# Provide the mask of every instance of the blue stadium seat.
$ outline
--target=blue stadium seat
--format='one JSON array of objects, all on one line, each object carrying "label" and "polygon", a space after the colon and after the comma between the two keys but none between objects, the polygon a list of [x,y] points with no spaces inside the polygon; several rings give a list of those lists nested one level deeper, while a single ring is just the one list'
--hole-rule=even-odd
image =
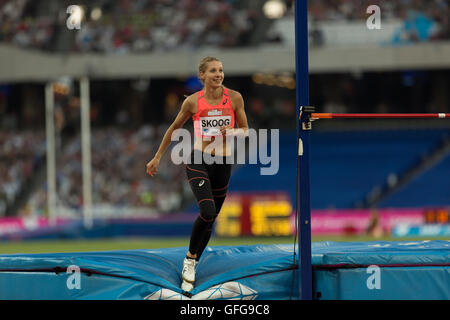
[{"label": "blue stadium seat", "polygon": [[434,166],[413,179],[411,182],[400,189],[394,194],[380,203],[380,207],[396,207],[403,206],[406,202],[409,207],[425,207],[446,206],[450,206],[450,153]]},{"label": "blue stadium seat", "polygon": [[[413,130],[344,131],[313,131],[311,137],[310,175],[311,183],[311,205],[312,209],[337,208],[352,208],[357,203],[364,200],[365,196],[375,187],[384,185],[390,174],[400,175],[413,166],[435,149],[441,142],[444,136],[449,134],[448,129],[417,129]],[[274,176],[261,176],[259,172],[261,165],[244,165],[234,171],[230,184],[230,191],[260,191],[283,190],[288,192],[294,201],[296,197],[296,132],[280,133],[280,166],[278,174]],[[411,196],[395,202],[395,206],[408,207]],[[429,181],[436,179],[436,189],[442,188],[444,181],[431,177]]]}]

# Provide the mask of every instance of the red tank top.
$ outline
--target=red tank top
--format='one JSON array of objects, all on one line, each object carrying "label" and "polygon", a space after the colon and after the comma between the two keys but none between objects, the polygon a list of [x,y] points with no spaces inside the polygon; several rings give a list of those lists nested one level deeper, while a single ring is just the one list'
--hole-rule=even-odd
[{"label": "red tank top", "polygon": [[210,106],[206,101],[204,95],[204,91],[202,90],[198,92],[198,103],[197,112],[192,117],[194,124],[194,128],[196,137],[217,136],[221,135],[220,128],[224,126],[229,125],[234,128],[235,122],[235,114],[231,104],[229,93],[227,88],[223,87],[223,95],[221,100],[217,106]]}]

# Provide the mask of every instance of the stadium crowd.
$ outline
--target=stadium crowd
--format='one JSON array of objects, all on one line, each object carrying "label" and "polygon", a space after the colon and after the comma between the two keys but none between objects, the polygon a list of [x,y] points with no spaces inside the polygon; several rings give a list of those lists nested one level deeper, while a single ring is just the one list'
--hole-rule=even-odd
[{"label": "stadium crowd", "polygon": [[[334,20],[338,21],[353,20],[367,20],[367,14],[366,9],[372,5],[376,5],[380,7],[383,18],[387,19],[402,18],[406,18],[408,11],[419,11],[439,21],[449,20],[445,13],[449,11],[449,5],[447,1],[443,0],[431,0],[427,1],[419,0],[392,0],[390,1],[376,0],[314,0],[308,2],[309,14],[316,20]],[[293,13],[288,10],[287,14]]]},{"label": "stadium crowd", "polygon": [[52,50],[52,41],[57,31],[57,18],[50,15],[37,15],[35,11],[37,4],[27,0],[0,0],[0,42],[10,43],[19,47],[40,49],[45,50]]},{"label": "stadium crowd", "polygon": [[[184,196],[188,193],[183,181],[183,174],[181,166],[174,165],[170,160],[162,162],[158,174],[155,179],[147,179],[143,165],[157,146],[159,128],[147,125],[136,129],[127,129],[114,126],[93,130],[91,136],[93,209],[97,216],[104,215],[113,215],[118,213],[122,215],[138,213],[142,214],[174,212],[180,209]],[[75,134],[62,147],[57,158],[57,206],[60,212],[71,215],[79,213],[83,202],[82,185],[81,140],[80,134]],[[47,192],[44,180],[21,210],[21,214],[44,214],[47,206]]]},{"label": "stadium crowd", "polygon": [[[57,51],[110,53],[119,54],[174,50],[194,50],[200,47],[242,47],[262,43],[270,35],[260,36],[259,32],[265,32],[264,24],[271,23],[262,12],[263,0],[248,1],[218,0],[205,1],[201,0],[159,0],[83,2],[86,10],[79,30],[75,33],[67,30],[66,23],[69,16],[66,12],[66,3],[60,3],[50,0],[35,2],[27,0],[0,0],[0,42],[6,42],[23,47]],[[366,20],[368,15],[366,11],[369,5],[379,5],[383,19],[394,18],[404,20],[404,26],[396,36],[398,41],[426,41],[450,39],[450,6],[447,0],[394,0],[390,1],[372,0],[314,0],[309,2],[310,19],[315,22]],[[285,14],[293,16],[292,1],[285,1],[288,9]]]},{"label": "stadium crowd", "polygon": [[[255,27],[254,23],[258,17],[258,11],[231,0],[216,0],[212,1],[192,0],[175,1],[175,0],[103,1],[97,7],[96,2],[81,2],[87,10],[81,23],[82,27],[72,40],[73,33],[68,32],[66,26],[67,18],[65,3],[56,4],[57,8],[49,6],[47,10],[41,10],[37,4],[27,0],[0,0],[0,42],[5,42],[24,47],[59,51],[58,42],[62,40],[65,45],[64,50],[75,52],[127,53],[131,52],[164,51],[176,48],[194,49],[198,46],[231,47],[246,46]],[[93,18],[90,10],[96,9],[99,15]],[[55,1],[47,0],[40,3],[42,7]],[[64,42],[64,37],[70,41]]]},{"label": "stadium crowd", "polygon": [[191,0],[174,1],[170,0],[162,1],[120,1],[118,5],[105,12],[99,20],[88,20],[76,35],[74,51],[90,51],[108,53],[120,53],[154,51],[166,51],[176,49],[194,50],[199,46],[226,47],[239,47],[246,46],[249,42],[249,38],[254,29],[257,14],[255,10],[238,6],[236,1],[218,0],[211,1]]},{"label": "stadium crowd", "polygon": [[43,129],[37,132],[29,130],[20,131],[14,130],[8,130],[2,129],[0,132],[0,216],[4,216],[8,208],[13,205],[23,190],[31,180],[34,174],[34,170],[39,164],[45,154],[45,135]]},{"label": "stadium crowd", "polygon": [[[309,2],[309,13],[312,20],[317,21],[341,21],[366,20],[368,16],[367,8],[372,5],[377,5],[380,9],[382,20],[399,19],[404,21],[404,25],[394,36],[393,42],[405,42],[428,41],[450,39],[450,5],[448,1],[444,0],[431,0],[427,1],[419,0],[394,0],[390,1],[374,0],[361,0],[357,1],[349,0],[317,0]],[[292,10],[286,13],[292,15]]]}]

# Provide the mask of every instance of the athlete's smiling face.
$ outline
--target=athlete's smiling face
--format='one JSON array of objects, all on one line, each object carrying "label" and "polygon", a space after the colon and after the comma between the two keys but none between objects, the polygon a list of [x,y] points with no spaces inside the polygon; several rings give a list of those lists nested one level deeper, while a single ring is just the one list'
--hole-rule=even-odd
[{"label": "athlete's smiling face", "polygon": [[200,75],[202,79],[205,84],[211,87],[220,87],[222,84],[224,77],[223,66],[221,62],[219,61],[210,61],[207,65],[206,71],[201,73]]}]

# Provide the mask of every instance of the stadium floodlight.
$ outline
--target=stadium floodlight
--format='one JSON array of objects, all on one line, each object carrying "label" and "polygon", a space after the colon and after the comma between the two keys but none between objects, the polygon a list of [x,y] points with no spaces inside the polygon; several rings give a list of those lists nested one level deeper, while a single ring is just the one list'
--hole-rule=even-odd
[{"label": "stadium floodlight", "polygon": [[282,17],[285,14],[286,10],[286,4],[280,0],[270,0],[265,3],[263,7],[263,11],[266,17],[270,19],[278,19]]},{"label": "stadium floodlight", "polygon": [[95,21],[100,19],[102,16],[102,12],[101,8],[97,7],[93,8],[90,14],[91,19]]}]

